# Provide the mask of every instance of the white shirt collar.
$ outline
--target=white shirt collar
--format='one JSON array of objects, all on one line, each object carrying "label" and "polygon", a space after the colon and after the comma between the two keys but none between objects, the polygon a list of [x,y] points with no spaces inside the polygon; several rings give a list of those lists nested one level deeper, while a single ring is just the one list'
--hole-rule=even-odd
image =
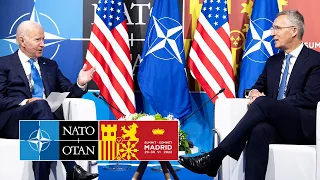
[{"label": "white shirt collar", "polygon": [[[25,63],[29,61],[31,58],[29,57],[25,54],[19,49],[18,51],[18,55],[21,62],[21,63]],[[36,61],[34,62],[37,62],[37,58],[33,59]]]},{"label": "white shirt collar", "polygon": [[[301,51],[303,47],[303,43],[301,43],[298,47],[291,52],[290,53],[293,57],[297,58]],[[285,53],[286,56],[288,53]]]}]

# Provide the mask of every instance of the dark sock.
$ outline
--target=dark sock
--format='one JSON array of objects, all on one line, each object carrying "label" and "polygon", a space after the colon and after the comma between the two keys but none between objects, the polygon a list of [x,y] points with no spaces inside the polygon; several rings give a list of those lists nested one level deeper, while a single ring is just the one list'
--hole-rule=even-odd
[{"label": "dark sock", "polygon": [[213,174],[216,174],[218,170],[222,163],[222,161],[227,154],[226,153],[222,148],[218,147],[214,149],[208,153],[210,156],[211,161],[212,165],[211,169]]},{"label": "dark sock", "polygon": [[208,153],[210,156],[211,161],[212,165],[211,164],[210,170],[207,174],[212,177],[215,177],[217,174],[217,172],[222,163],[222,161],[227,154],[222,148],[218,147],[214,149]]},{"label": "dark sock", "polygon": [[218,162],[222,161],[227,154],[222,148],[218,147],[209,152],[210,158],[212,162]]},{"label": "dark sock", "polygon": [[77,165],[75,162],[76,161],[62,161],[63,164],[67,173],[68,174],[72,174],[73,172],[73,167]]}]

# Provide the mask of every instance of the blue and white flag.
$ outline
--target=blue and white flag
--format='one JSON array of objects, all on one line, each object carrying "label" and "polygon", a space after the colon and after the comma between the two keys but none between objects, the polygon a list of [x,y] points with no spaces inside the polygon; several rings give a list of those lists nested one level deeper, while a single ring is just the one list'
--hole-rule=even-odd
[{"label": "blue and white flag", "polygon": [[183,41],[183,32],[179,9],[178,2],[177,0],[155,0],[154,3],[147,31],[138,74],[138,81],[140,89],[143,95],[154,110],[163,116],[167,116],[170,112],[174,117],[179,119],[189,114],[192,110],[185,68],[185,59]]},{"label": "blue and white flag", "polygon": [[243,97],[244,90],[252,87],[261,73],[264,67],[266,60],[271,56],[279,52],[279,50],[274,47],[274,42],[272,37],[270,28],[272,27],[273,22],[276,17],[277,13],[279,12],[277,0],[255,0],[254,2],[252,14],[250,20],[250,24],[246,39],[245,50],[242,61],[240,71],[240,82],[238,94],[239,97]]}]

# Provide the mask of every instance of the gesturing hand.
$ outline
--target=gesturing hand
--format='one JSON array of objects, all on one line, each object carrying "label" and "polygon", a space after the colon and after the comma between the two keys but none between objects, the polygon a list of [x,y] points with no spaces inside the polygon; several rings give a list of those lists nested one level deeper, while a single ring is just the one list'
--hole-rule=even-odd
[{"label": "gesturing hand", "polygon": [[94,67],[90,68],[92,69],[87,70],[87,64],[84,64],[82,69],[80,71],[78,77],[78,83],[80,86],[84,86],[87,83],[92,80],[94,72],[96,71],[96,68]]}]

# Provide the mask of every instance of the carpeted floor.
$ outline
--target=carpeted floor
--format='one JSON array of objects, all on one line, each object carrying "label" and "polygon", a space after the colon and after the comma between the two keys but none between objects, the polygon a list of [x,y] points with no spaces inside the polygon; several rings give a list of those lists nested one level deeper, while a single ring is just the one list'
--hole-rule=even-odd
[{"label": "carpeted floor", "polygon": [[[125,171],[109,171],[104,169],[103,166],[99,166],[99,180],[131,180],[132,177],[137,167],[133,167],[129,170]],[[213,178],[206,175],[201,175],[193,173],[189,171],[184,168],[179,169],[181,170],[176,171],[178,176],[180,180],[212,180]],[[143,176],[142,180],[164,180],[164,176],[162,172],[160,171],[155,171],[151,169],[152,168],[148,166]]]}]

